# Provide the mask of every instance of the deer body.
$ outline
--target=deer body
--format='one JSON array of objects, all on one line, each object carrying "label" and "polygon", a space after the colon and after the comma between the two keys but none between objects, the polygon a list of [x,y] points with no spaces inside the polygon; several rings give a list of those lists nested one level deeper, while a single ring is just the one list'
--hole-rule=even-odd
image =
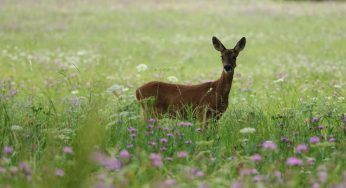
[{"label": "deer body", "polygon": [[140,101],[151,98],[154,100],[152,104],[148,106],[149,108],[144,109],[147,113],[149,109],[155,115],[167,113],[173,116],[180,115],[185,116],[188,108],[192,109],[194,115],[201,119],[208,119],[212,117],[218,119],[226,110],[228,106],[228,96],[232,86],[236,57],[240,51],[245,47],[245,38],[243,38],[239,41],[234,49],[227,50],[217,38],[213,36],[213,44],[216,50],[220,51],[223,63],[224,69],[222,72],[221,77],[217,80],[212,82],[208,82],[196,85],[187,85],[173,84],[155,81],[147,83],[136,90],[136,98]]}]

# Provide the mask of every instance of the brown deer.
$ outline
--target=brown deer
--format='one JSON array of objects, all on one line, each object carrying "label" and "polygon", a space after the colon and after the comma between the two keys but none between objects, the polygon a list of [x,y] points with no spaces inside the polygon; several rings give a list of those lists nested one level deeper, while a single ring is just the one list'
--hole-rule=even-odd
[{"label": "brown deer", "polygon": [[219,119],[226,110],[228,106],[228,98],[232,83],[234,74],[234,70],[236,66],[236,59],[240,52],[244,49],[246,42],[246,38],[242,37],[237,43],[233,49],[228,49],[214,36],[212,38],[212,42],[215,49],[221,53],[221,58],[223,69],[221,76],[218,80],[212,82],[208,82],[197,85],[183,85],[166,83],[157,81],[153,81],[143,85],[136,90],[136,96],[137,100],[142,102],[146,99],[153,99],[152,103],[147,102],[148,105],[143,105],[145,113],[151,113],[155,116],[166,113],[174,116],[181,115],[184,117],[186,115],[187,107],[191,107],[195,116],[203,120],[211,118]]}]

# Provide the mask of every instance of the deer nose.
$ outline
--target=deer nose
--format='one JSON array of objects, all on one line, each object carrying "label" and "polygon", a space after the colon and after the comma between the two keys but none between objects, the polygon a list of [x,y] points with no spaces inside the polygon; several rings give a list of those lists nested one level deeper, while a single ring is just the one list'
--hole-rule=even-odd
[{"label": "deer nose", "polygon": [[231,65],[225,65],[224,68],[226,71],[230,71],[231,69]]}]

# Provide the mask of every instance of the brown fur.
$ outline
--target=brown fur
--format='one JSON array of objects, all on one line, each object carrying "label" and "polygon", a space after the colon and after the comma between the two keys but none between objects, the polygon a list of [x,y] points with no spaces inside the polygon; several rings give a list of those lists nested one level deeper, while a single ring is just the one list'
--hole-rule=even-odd
[{"label": "brown fur", "polygon": [[229,66],[232,68],[227,72],[223,70],[220,79],[213,82],[208,82],[197,85],[185,85],[173,84],[156,81],[150,82],[140,87],[136,90],[136,97],[138,101],[143,101],[150,98],[154,99],[153,104],[147,106],[143,106],[146,113],[154,113],[150,115],[156,116],[160,114],[168,113],[173,116],[181,115],[185,117],[186,113],[187,107],[191,107],[194,112],[194,115],[201,119],[208,119],[212,117],[218,119],[226,110],[228,106],[228,97],[232,84],[235,66],[236,66],[235,58],[244,47],[245,45],[245,38],[240,40],[244,43],[240,44],[238,43],[234,49],[227,50],[218,39],[213,37],[213,42],[215,49],[221,52],[222,60],[224,67]]}]

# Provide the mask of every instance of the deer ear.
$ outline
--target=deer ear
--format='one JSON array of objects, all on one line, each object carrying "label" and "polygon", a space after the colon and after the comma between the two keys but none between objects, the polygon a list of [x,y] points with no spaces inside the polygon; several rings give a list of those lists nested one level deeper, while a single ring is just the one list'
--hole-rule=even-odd
[{"label": "deer ear", "polygon": [[246,44],[246,38],[244,37],[242,37],[237,43],[235,47],[234,48],[235,50],[239,52],[243,50]]},{"label": "deer ear", "polygon": [[214,36],[212,38],[212,42],[214,47],[216,50],[221,52],[225,50],[226,50],[226,49],[222,43],[221,43],[219,39]]}]

